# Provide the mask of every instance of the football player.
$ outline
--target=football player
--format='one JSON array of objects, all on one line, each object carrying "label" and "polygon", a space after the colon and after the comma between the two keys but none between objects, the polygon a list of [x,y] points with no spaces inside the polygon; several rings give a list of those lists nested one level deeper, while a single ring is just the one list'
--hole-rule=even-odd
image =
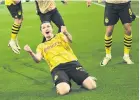
[{"label": "football player", "polygon": [[23,19],[22,8],[21,1],[19,0],[5,0],[5,4],[7,7],[11,15],[14,20],[14,22],[12,26],[11,33],[11,38],[9,42],[8,46],[12,47],[10,48],[15,52],[13,53],[20,54],[20,49],[21,49],[18,43],[18,39],[17,36],[21,27]]},{"label": "football player", "polygon": [[34,53],[31,49],[29,45],[25,45],[24,50],[28,52],[36,63],[40,62],[43,57],[48,64],[50,68],[51,74],[53,78],[55,86],[56,86],[57,93],[61,95],[64,95],[70,92],[71,84],[70,80],[72,79],[75,82],[79,85],[80,85],[89,90],[92,90],[96,88],[96,81],[95,83],[96,78],[89,76],[89,75],[84,69],[80,63],[79,63],[77,58],[73,52],[69,44],[71,41],[72,43],[72,37],[67,31],[65,26],[61,26],[61,32],[55,35],[53,34],[53,30],[51,24],[48,22],[44,22],[41,26],[41,30],[42,34],[46,39],[47,40],[43,43],[39,44],[37,48],[36,53]]},{"label": "football player", "polygon": [[[106,31],[104,39],[105,41],[105,47],[106,55],[100,63],[101,66],[104,66],[108,64],[108,63],[111,59],[112,58],[111,53],[112,39],[112,35],[114,28],[115,25],[118,21],[120,19],[124,28],[124,54],[123,58],[124,62],[126,62],[128,64],[134,64],[134,63],[130,58],[130,51],[132,43],[132,34],[131,25],[132,21],[134,21],[136,17],[134,13],[132,11],[130,2],[132,1],[129,0],[104,0],[105,2],[104,19],[104,24],[106,27]],[[102,0],[97,0],[100,1]]]}]

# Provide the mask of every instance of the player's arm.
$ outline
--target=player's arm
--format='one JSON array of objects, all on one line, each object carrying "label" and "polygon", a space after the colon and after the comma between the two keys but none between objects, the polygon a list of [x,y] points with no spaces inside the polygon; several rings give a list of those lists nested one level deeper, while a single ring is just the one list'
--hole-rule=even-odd
[{"label": "player's arm", "polygon": [[67,31],[66,26],[61,26],[61,31],[65,36],[64,40],[67,42],[71,42],[72,44],[72,38],[71,34]]},{"label": "player's arm", "polygon": [[41,52],[34,53],[32,50],[29,45],[25,45],[24,48],[25,51],[28,52],[36,63],[39,63],[43,57],[42,58]]}]

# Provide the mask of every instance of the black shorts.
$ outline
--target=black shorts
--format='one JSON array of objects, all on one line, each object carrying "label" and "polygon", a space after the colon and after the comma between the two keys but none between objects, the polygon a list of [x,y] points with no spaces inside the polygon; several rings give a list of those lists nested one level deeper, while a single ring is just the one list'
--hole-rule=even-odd
[{"label": "black shorts", "polygon": [[41,22],[47,21],[51,22],[51,21],[59,28],[61,28],[61,26],[65,26],[64,22],[60,14],[56,8],[54,9],[53,10],[48,12],[44,14],[40,12],[38,12],[38,14],[40,18]]},{"label": "black shorts", "polygon": [[52,75],[53,80],[55,84],[56,85],[62,82],[66,82],[67,83],[71,86],[71,82],[70,81],[71,79],[79,85],[82,85],[83,81],[89,76],[88,74],[81,65],[78,61],[73,61],[66,63],[58,65],[58,66],[53,69],[51,73]]},{"label": "black shorts", "polygon": [[122,24],[129,23],[131,23],[135,18],[136,17],[132,11],[131,7],[130,6],[130,2],[126,2],[128,3],[116,4],[106,3],[105,7],[104,16],[104,24],[105,26],[114,25],[118,22],[119,18],[121,20]]},{"label": "black shorts", "polygon": [[12,17],[16,19],[20,19],[24,17],[23,16],[22,13],[23,15],[22,6],[21,2],[15,5],[11,4],[13,5],[7,6],[7,7]]}]

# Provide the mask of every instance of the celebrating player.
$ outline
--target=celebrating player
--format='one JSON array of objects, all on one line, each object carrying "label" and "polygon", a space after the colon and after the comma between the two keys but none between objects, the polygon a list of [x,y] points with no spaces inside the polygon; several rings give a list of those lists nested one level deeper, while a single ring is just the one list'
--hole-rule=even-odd
[{"label": "celebrating player", "polygon": [[65,26],[62,26],[61,29],[61,33],[59,33],[55,35],[53,34],[53,30],[51,24],[48,22],[44,22],[41,26],[41,31],[46,40],[44,43],[39,44],[37,48],[36,53],[34,53],[28,45],[25,45],[24,50],[28,52],[32,57],[35,62],[40,62],[42,58],[44,58],[48,64],[50,68],[51,74],[53,78],[56,88],[58,94],[63,95],[64,95],[70,92],[71,84],[70,80],[72,79],[75,82],[79,85],[80,85],[89,90],[92,90],[96,88],[96,84],[95,79],[92,78],[94,77],[89,76],[87,72],[86,72],[78,61],[77,57],[76,57],[71,48],[69,45],[69,42],[72,42],[72,38],[70,34],[67,31]]}]

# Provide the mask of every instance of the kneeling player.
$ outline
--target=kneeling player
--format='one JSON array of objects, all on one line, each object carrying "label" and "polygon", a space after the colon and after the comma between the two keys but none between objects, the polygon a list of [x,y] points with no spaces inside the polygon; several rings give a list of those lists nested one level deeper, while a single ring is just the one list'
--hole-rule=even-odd
[{"label": "kneeling player", "polygon": [[30,54],[35,62],[40,62],[42,58],[44,58],[48,64],[50,68],[51,74],[53,78],[56,88],[58,94],[63,95],[64,95],[70,92],[71,84],[70,80],[72,79],[75,82],[79,85],[80,85],[89,90],[92,90],[96,88],[96,83],[94,78],[90,76],[89,75],[84,69],[78,61],[77,57],[76,57],[68,43],[72,41],[72,37],[71,36],[67,31],[65,26],[62,26],[61,28],[61,32],[63,33],[59,33],[55,35],[52,33],[53,31],[51,24],[48,22],[44,22],[41,26],[41,31],[46,40],[45,42],[38,45],[36,54],[35,54],[27,44],[24,48],[25,52],[26,51]]}]

